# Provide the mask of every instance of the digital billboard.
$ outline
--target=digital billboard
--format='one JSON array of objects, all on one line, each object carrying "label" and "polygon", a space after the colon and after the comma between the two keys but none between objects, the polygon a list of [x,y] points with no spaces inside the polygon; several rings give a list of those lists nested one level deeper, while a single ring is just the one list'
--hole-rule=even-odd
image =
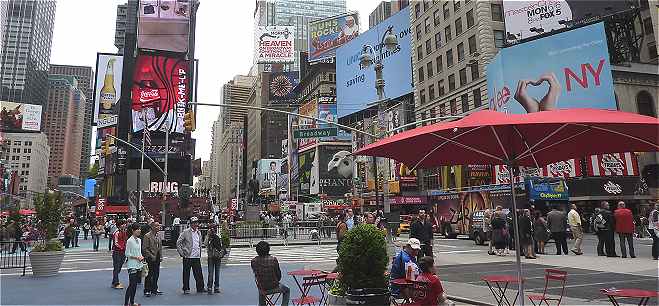
[{"label": "digital billboard", "polygon": [[297,104],[297,100],[293,91],[300,81],[299,73],[297,70],[292,72],[275,72],[271,73],[268,87],[269,93],[269,102],[272,104]]},{"label": "digital billboard", "polygon": [[123,61],[123,55],[117,54],[97,53],[96,69],[94,95],[95,110],[93,119],[96,124],[100,121],[104,122],[116,120],[115,107],[121,96]]},{"label": "digital billboard", "polygon": [[503,1],[506,32],[511,34],[506,38],[510,43],[516,40],[529,38],[540,34],[588,23],[599,20],[603,16],[609,15],[632,8],[636,1],[619,0],[615,1],[607,0],[602,1],[598,0],[561,0],[531,1],[508,0]]},{"label": "digital billboard", "polygon": [[606,37],[603,23],[598,23],[507,48],[501,49],[496,56],[487,67],[487,77],[490,109],[510,113],[518,114],[563,108],[584,108],[617,109],[613,89],[613,84]]},{"label": "digital billboard", "polygon": [[359,22],[357,13],[350,13],[311,22],[308,25],[308,61],[311,62],[335,57],[336,49],[342,45],[350,41],[359,35]]},{"label": "digital billboard", "polygon": [[295,26],[258,26],[255,32],[255,43],[256,59],[258,64],[273,63],[292,63],[295,59],[295,52],[294,48],[295,40]]},{"label": "digital billboard", "polygon": [[192,10],[193,0],[141,0],[139,4],[138,32],[137,39],[138,48],[178,52],[188,52],[190,25],[190,15]]},{"label": "digital billboard", "polygon": [[190,62],[184,59],[161,56],[140,54],[137,58],[135,66],[132,89],[132,126],[133,132],[142,131],[146,125],[150,131],[166,131],[168,128],[170,132],[179,133],[184,133],[183,120],[189,96],[190,76],[188,72],[190,67]]},{"label": "digital billboard", "polygon": [[[360,65],[360,57],[364,45],[374,46],[371,55],[374,62],[381,60],[384,66],[383,73],[383,78],[386,82],[385,92],[388,98],[396,98],[412,92],[411,32],[409,6],[402,10],[337,49],[336,54],[336,67],[338,116],[343,117],[367,108],[367,104],[378,100],[375,88],[375,76],[374,65],[367,67]],[[379,45],[384,34],[390,26],[393,30],[393,34],[397,36],[398,46],[391,51]]]},{"label": "digital billboard", "polygon": [[318,184],[312,187],[311,193],[314,194],[318,193],[336,197],[342,197],[347,193],[351,192],[352,188],[352,181],[354,169],[353,157],[351,154],[351,145],[345,145],[341,146],[333,145],[318,146]]},{"label": "digital billboard", "polygon": [[0,119],[0,130],[3,132],[36,131],[36,132],[40,131],[42,112],[42,106],[38,105],[18,103],[4,101],[0,101],[1,108]]}]

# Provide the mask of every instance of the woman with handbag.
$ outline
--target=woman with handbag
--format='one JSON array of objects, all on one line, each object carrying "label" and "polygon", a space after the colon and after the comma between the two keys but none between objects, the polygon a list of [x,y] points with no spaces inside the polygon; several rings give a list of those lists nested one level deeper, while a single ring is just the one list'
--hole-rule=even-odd
[{"label": "woman with handbag", "polygon": [[144,258],[141,252],[141,239],[139,238],[141,234],[140,225],[134,222],[130,227],[131,237],[127,240],[126,245],[125,255],[127,259],[127,265],[129,277],[129,285],[126,291],[124,301],[124,305],[129,306],[139,306],[140,304],[134,303],[138,280],[139,282],[144,264],[143,263]]},{"label": "woman with handbag", "polygon": [[508,244],[508,231],[506,225],[506,218],[501,206],[497,206],[497,207],[491,222],[492,236],[493,241],[496,252],[497,255],[501,256],[505,255],[505,250]]},{"label": "woman with handbag", "polygon": [[545,254],[545,244],[549,237],[549,231],[546,220],[545,220],[540,211],[536,211],[535,213],[534,232],[534,238],[538,243],[538,254]]},{"label": "woman with handbag", "polygon": [[207,290],[208,294],[219,293],[221,292],[219,285],[219,279],[221,263],[222,258],[226,255],[226,250],[218,233],[218,227],[216,223],[211,223],[208,233],[205,239],[205,243],[208,254],[208,277]]}]

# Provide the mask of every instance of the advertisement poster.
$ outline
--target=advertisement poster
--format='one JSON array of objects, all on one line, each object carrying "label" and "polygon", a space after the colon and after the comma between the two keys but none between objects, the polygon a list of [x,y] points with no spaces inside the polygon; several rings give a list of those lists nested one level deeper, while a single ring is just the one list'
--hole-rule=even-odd
[{"label": "advertisement poster", "polygon": [[139,5],[138,28],[137,43],[139,48],[177,52],[188,52],[190,26],[189,26],[193,0],[141,0]]},{"label": "advertisement poster", "polygon": [[256,59],[258,64],[275,63],[290,63],[294,62],[295,58],[294,42],[295,38],[295,26],[258,26],[255,32],[255,43]]},{"label": "advertisement poster", "polygon": [[531,200],[562,201],[567,201],[569,198],[568,188],[564,180],[559,178],[527,178],[525,181],[525,188],[528,193],[528,198]]},{"label": "advertisement poster", "polygon": [[639,175],[638,163],[635,154],[630,152],[623,153],[617,153],[607,154],[591,155],[587,159],[588,176],[635,176]]},{"label": "advertisement poster", "polygon": [[500,50],[487,68],[488,93],[492,93],[489,102],[490,109],[508,113],[519,114],[565,108],[580,108],[617,109],[613,89],[613,84],[606,37],[603,23],[599,23]]},{"label": "advertisement poster", "polygon": [[5,132],[32,131],[40,131],[42,112],[42,105],[24,104],[4,101],[0,101],[2,107],[0,115],[0,131]]},{"label": "advertisement poster", "polygon": [[336,54],[336,75],[338,116],[343,117],[367,108],[367,104],[378,100],[377,94],[374,88],[375,80],[374,66],[366,67],[360,65],[360,57],[364,45],[378,46],[385,32],[391,27],[398,40],[398,46],[392,50],[376,48],[372,51],[371,55],[374,61],[381,60],[384,66],[383,77],[386,81],[386,98],[396,98],[412,92],[411,33],[409,6],[402,10],[337,49]]},{"label": "advertisement poster", "polygon": [[313,62],[334,57],[337,48],[352,40],[359,35],[358,13],[353,13],[349,14],[336,16],[308,23],[308,61]]},{"label": "advertisement poster", "polygon": [[[315,117],[318,115],[318,107],[317,100],[314,98],[306,103],[299,107],[298,114],[316,118]],[[317,143],[317,138],[303,138],[298,140],[298,150],[302,151],[311,147]],[[311,129],[316,128],[316,122],[312,119],[300,117],[299,122],[297,129]]]},{"label": "advertisement poster", "polygon": [[297,104],[297,100],[295,95],[292,90],[298,85],[300,80],[298,71],[294,71],[292,72],[274,72],[270,74],[269,93],[269,102],[272,104]]},{"label": "advertisement poster", "polygon": [[512,42],[521,39],[529,38],[540,34],[575,26],[596,21],[603,16],[609,15],[632,8],[636,1],[628,1],[620,0],[616,1],[594,0],[558,0],[536,1],[503,0],[506,32],[511,33],[507,41]]},{"label": "advertisement poster", "polygon": [[[337,110],[337,105],[334,103],[329,104],[325,103],[321,104],[319,102],[318,107],[318,118],[323,119],[327,121],[336,123],[338,121]],[[325,142],[350,141],[352,137],[351,134],[341,129],[337,129],[337,136],[320,137],[318,141]],[[320,122],[318,124],[318,128],[336,128],[338,126],[326,123]],[[318,100],[322,100],[321,96]]]},{"label": "advertisement poster", "polygon": [[121,96],[123,60],[123,56],[118,54],[97,53],[94,97],[95,107],[93,122],[98,124],[99,120],[103,121],[112,120],[118,116],[115,113],[115,106]]},{"label": "advertisement poster", "polygon": [[300,194],[311,194],[312,176],[315,181],[313,181],[313,185],[317,186],[317,173],[314,175],[312,174],[313,170],[317,170],[319,169],[317,167],[314,169],[313,163],[316,158],[316,150],[314,149],[299,154],[299,178]]},{"label": "advertisement poster", "polygon": [[282,159],[260,159],[257,165],[258,169],[257,169],[259,185],[261,189],[272,189],[273,191],[278,187],[280,188],[285,186],[278,186],[278,182],[279,177],[282,173]]},{"label": "advertisement poster", "polygon": [[[299,169],[298,148],[298,144],[296,140],[292,140],[292,134],[287,136],[291,139],[287,146],[288,152],[286,153],[288,158],[288,164],[290,168],[290,174],[291,176],[290,181],[291,189],[295,188],[292,186],[298,186],[299,182]],[[288,122],[289,126],[297,125],[298,117],[292,116],[288,116]],[[288,130],[292,130],[292,128]]]},{"label": "advertisement poster", "polygon": [[[319,176],[318,193],[334,197],[342,197],[347,193],[352,192],[352,181],[354,169],[353,156],[351,155],[350,146],[324,145],[326,146],[319,146],[319,156],[318,160]],[[315,193],[313,189],[312,187],[312,193]]]},{"label": "advertisement poster", "polygon": [[143,55],[137,57],[132,90],[132,121],[133,133],[143,130],[146,125],[150,131],[164,131],[168,128],[173,133],[184,133],[183,120],[190,92],[189,83],[189,61],[181,59],[162,56]]}]

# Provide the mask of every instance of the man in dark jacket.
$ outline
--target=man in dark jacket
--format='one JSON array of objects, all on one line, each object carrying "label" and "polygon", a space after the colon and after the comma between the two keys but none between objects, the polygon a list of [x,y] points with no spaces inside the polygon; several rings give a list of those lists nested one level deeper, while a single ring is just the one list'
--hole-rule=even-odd
[{"label": "man in dark jacket", "polygon": [[410,238],[416,238],[422,243],[421,250],[418,255],[419,258],[425,256],[429,256],[433,257],[432,246],[433,233],[432,226],[430,219],[428,215],[426,215],[425,210],[419,210],[419,214],[417,219],[413,222],[410,228]]},{"label": "man in dark jacket", "polygon": [[601,208],[600,213],[605,221],[604,223],[606,227],[603,229],[601,234],[604,238],[604,244],[606,252],[606,257],[618,257],[615,250],[615,241],[614,237],[615,225],[615,219],[612,214],[610,210],[610,204],[606,201],[601,202]]},{"label": "man in dark jacket", "polygon": [[567,226],[567,219],[566,214],[562,211],[560,211],[554,206],[547,216],[548,227],[555,241],[557,252],[556,250],[556,255],[561,255],[561,249],[564,255],[568,255],[567,238],[566,230]]}]

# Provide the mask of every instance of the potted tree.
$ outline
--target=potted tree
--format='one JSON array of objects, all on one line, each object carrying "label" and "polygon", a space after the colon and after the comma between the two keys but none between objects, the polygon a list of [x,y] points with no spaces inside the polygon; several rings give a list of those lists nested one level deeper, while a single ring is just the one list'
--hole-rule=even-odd
[{"label": "potted tree", "polygon": [[53,276],[58,273],[65,253],[61,242],[57,238],[58,230],[62,217],[64,207],[63,200],[61,193],[49,192],[37,195],[34,203],[36,209],[38,221],[38,227],[42,235],[42,239],[35,244],[29,255],[33,275],[38,277],[47,276]]},{"label": "potted tree", "polygon": [[348,232],[342,242],[339,250],[338,269],[341,273],[340,280],[332,292],[337,293],[345,292],[345,303],[353,305],[389,305],[389,297],[388,281],[385,273],[388,264],[387,245],[384,233],[373,225],[369,224],[360,224]]}]

